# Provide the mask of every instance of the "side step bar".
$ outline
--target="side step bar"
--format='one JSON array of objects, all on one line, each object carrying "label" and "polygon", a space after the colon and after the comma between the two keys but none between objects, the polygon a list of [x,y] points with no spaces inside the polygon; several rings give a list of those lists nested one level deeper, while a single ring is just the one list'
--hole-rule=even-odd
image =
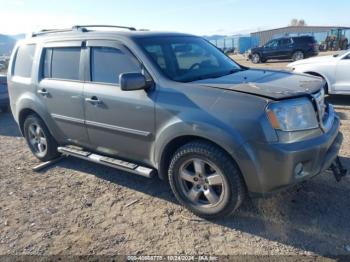
[{"label": "side step bar", "polygon": [[121,170],[143,176],[148,178],[152,178],[154,176],[155,170],[147,167],[142,166],[132,163],[117,159],[100,155],[86,151],[82,150],[83,149],[76,147],[68,146],[66,147],[58,147],[57,150],[64,155],[69,156],[73,156],[81,159],[100,164]]}]

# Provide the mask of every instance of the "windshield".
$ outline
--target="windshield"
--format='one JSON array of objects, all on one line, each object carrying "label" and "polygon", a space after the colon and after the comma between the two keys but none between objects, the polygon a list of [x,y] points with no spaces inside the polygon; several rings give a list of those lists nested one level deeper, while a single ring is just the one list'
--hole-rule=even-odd
[{"label": "windshield", "polygon": [[196,37],[163,37],[161,38],[145,38],[137,40],[139,44],[149,57],[162,73],[172,80],[180,82],[187,82],[210,78],[215,78],[234,73],[242,69],[232,60],[215,47],[202,38]]}]

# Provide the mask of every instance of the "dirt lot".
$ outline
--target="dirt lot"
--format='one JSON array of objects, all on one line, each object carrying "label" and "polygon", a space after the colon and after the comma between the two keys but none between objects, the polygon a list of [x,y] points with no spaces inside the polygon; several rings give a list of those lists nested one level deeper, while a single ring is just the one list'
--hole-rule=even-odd
[{"label": "dirt lot", "polygon": [[[326,172],[301,185],[266,199],[247,200],[234,217],[211,222],[200,219],[187,211],[176,202],[167,184],[157,179],[151,180],[79,160],[71,158],[66,159],[40,173],[33,172],[32,167],[38,164],[37,160],[31,155],[10,114],[0,114],[0,254],[46,254],[110,254],[214,254],[218,255],[237,254],[285,254],[332,255],[350,254],[350,177],[346,177],[338,184],[331,174]],[[343,123],[342,128],[345,138],[341,154],[343,163],[350,169],[350,97],[332,97],[332,102],[338,105],[338,111]],[[275,66],[284,66],[278,63],[271,63]]]}]

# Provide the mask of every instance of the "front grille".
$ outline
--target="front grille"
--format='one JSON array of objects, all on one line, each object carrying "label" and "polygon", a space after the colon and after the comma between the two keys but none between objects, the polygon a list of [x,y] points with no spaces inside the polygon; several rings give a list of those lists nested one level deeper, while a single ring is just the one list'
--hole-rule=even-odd
[{"label": "front grille", "polygon": [[332,122],[330,118],[329,106],[325,101],[325,92],[323,88],[317,93],[312,95],[313,97],[314,103],[317,110],[318,120],[321,127],[324,130],[329,129],[325,127],[328,126],[330,122]]},{"label": "front grille", "polygon": [[313,95],[315,103],[316,103],[317,111],[318,111],[319,119],[323,121],[326,113],[327,106],[325,102],[325,98],[324,89],[321,89],[321,91]]}]

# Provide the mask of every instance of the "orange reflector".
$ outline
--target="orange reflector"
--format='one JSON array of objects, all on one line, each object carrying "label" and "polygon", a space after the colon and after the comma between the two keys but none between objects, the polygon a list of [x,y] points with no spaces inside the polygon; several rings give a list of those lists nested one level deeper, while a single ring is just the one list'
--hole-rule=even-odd
[{"label": "orange reflector", "polygon": [[273,128],[278,129],[280,128],[280,126],[277,118],[273,112],[271,111],[267,111],[268,117],[271,124]]}]

